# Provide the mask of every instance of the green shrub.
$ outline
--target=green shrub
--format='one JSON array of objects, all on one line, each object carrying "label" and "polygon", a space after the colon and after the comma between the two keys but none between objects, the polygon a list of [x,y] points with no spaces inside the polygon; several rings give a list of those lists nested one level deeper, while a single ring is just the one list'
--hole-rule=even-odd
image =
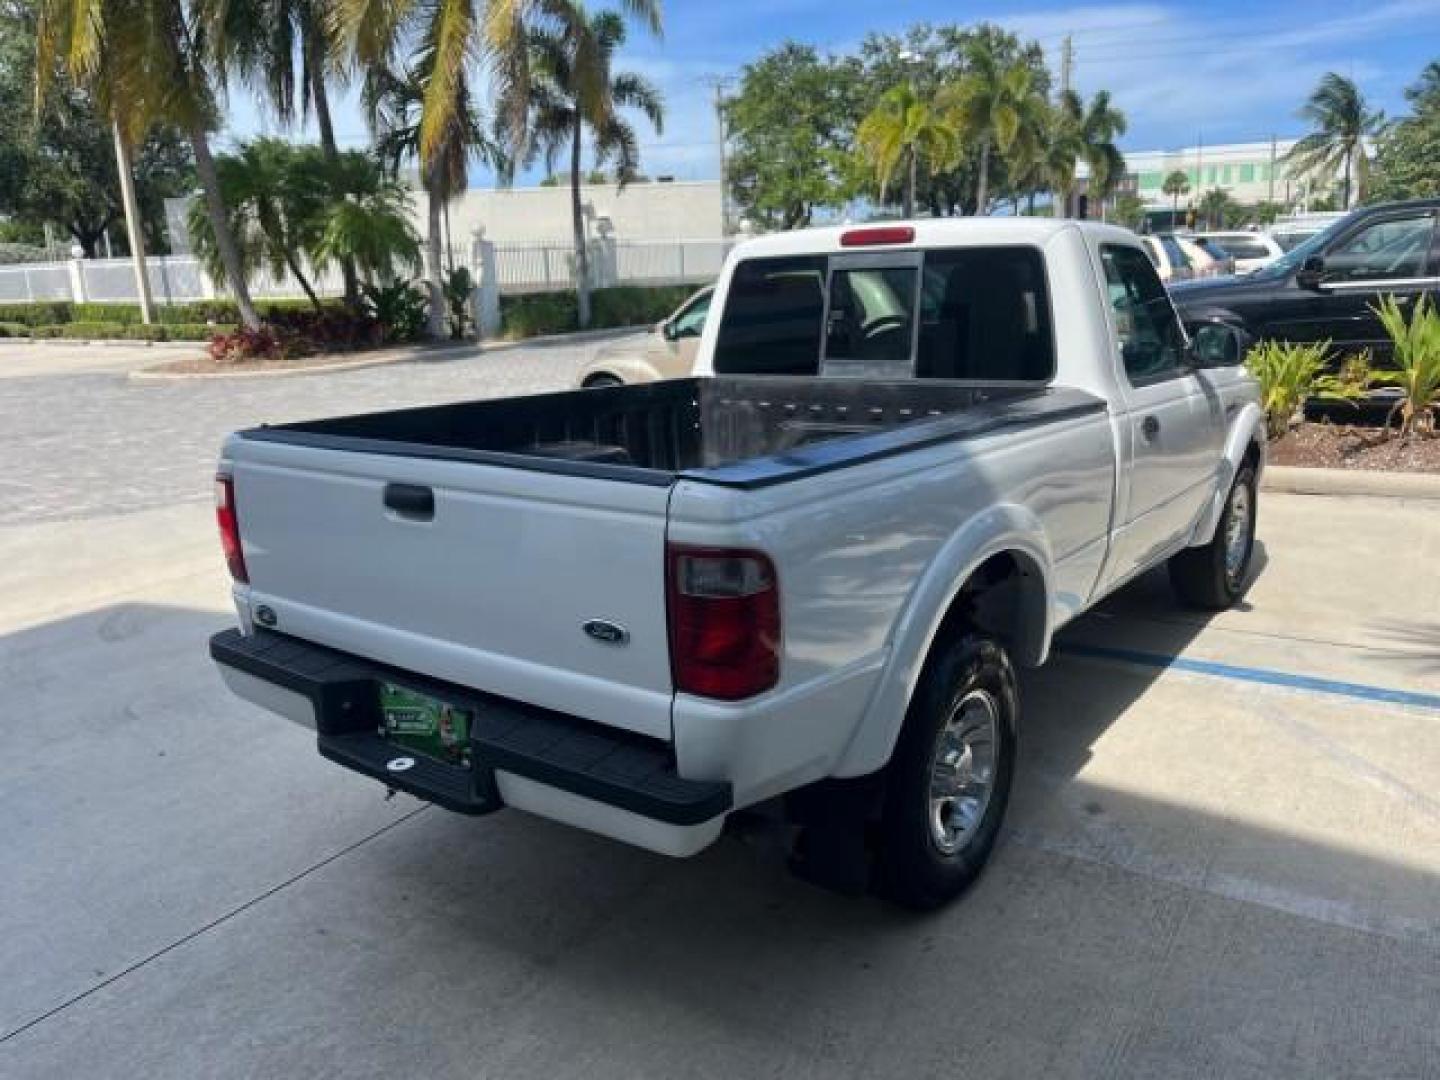
[{"label": "green shrub", "polygon": [[55,301],[20,302],[0,304],[0,321],[22,323],[32,327],[53,325],[68,322],[73,318],[71,311],[73,306],[70,301],[59,300]]},{"label": "green shrub", "polygon": [[1311,394],[1326,368],[1330,350],[1329,341],[1307,344],[1272,341],[1264,341],[1251,349],[1246,358],[1246,366],[1259,382],[1268,436],[1277,440],[1287,432],[1298,409]]},{"label": "green shrub", "polygon": [[216,335],[233,333],[236,328],[236,323],[183,323],[167,324],[161,328],[167,333],[167,339],[173,341],[208,341]]},{"label": "green shrub", "polygon": [[555,292],[500,297],[502,329],[505,336],[511,338],[523,338],[576,330],[578,316],[575,292]]},{"label": "green shrub", "polygon": [[0,321],[0,338],[6,338],[27,337],[31,336],[32,328],[25,323],[5,321]]},{"label": "green shrub", "polygon": [[70,339],[116,339],[123,338],[127,325],[119,322],[95,321],[77,321],[59,325],[56,337]]},{"label": "green shrub", "polygon": [[138,304],[124,303],[108,303],[88,302],[72,305],[68,321],[79,322],[106,322],[128,324],[140,324],[140,312]]},{"label": "green shrub", "polygon": [[620,327],[654,324],[667,316],[696,290],[691,285],[653,287],[621,286],[597,290],[592,293],[592,327],[597,328]]}]

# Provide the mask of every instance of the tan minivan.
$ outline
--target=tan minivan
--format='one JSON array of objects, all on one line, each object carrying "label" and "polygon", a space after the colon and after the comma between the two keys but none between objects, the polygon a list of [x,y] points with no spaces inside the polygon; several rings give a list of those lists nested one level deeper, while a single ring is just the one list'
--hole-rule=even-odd
[{"label": "tan minivan", "polygon": [[713,293],[713,286],[707,286],[690,297],[666,319],[650,329],[643,339],[628,338],[598,351],[596,355],[580,372],[577,383],[580,387],[591,388],[685,377],[691,373]]}]

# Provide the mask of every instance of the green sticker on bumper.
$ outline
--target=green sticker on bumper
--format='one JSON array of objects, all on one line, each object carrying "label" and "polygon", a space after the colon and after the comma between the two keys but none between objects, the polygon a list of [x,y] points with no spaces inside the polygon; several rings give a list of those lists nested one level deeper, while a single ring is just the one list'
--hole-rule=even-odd
[{"label": "green sticker on bumper", "polygon": [[466,766],[470,764],[470,745],[471,711],[421,693],[387,683],[381,683],[379,693],[383,735],[396,744],[448,763]]}]

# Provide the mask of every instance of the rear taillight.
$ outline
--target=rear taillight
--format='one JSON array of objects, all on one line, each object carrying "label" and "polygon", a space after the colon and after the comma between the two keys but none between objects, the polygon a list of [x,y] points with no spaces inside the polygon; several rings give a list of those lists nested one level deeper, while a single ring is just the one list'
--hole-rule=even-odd
[{"label": "rear taillight", "polygon": [[234,580],[241,583],[248,583],[248,575],[244,559],[235,504],[233,478],[222,475],[215,480],[216,517],[224,553],[229,570]]},{"label": "rear taillight", "polygon": [[773,564],[767,556],[755,551],[670,545],[667,550],[667,593],[672,676],[677,691],[724,700],[736,700],[756,695],[775,686],[780,677],[781,625],[778,586]]}]

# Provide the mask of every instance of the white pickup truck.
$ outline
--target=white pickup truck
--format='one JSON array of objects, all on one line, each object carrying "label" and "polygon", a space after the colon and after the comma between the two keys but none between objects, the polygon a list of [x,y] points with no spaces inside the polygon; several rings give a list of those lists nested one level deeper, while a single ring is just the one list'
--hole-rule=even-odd
[{"label": "white pickup truck", "polygon": [[799,825],[795,861],[819,880],[871,886],[904,905],[932,907],[957,894],[980,870],[996,838],[1014,775],[1019,706],[1013,664],[1043,664],[1055,630],[1137,575],[1165,561],[1182,600],[1212,609],[1232,604],[1246,586],[1265,445],[1256,385],[1240,364],[1240,335],[1216,323],[1186,333],[1138,239],[1117,227],[1061,221],[978,219],[815,230],[752,240],[733,252],[719,280],[694,379],[461,403],[258,428],[231,436],[218,466],[218,516],[241,624],[212,638],[210,651],[233,692],[315,730],[321,755],[390,786],[464,813],[514,807],[673,856],[690,856],[715,841],[730,814],[764,802],[787,809]]}]

